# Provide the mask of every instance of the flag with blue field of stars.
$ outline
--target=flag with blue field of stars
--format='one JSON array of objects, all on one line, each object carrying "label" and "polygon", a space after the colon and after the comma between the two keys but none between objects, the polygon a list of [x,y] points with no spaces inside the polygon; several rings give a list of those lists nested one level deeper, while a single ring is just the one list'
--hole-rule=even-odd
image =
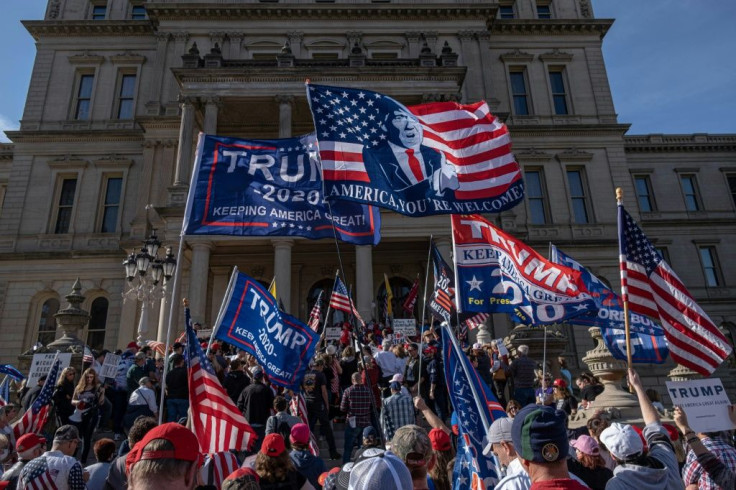
[{"label": "flag with blue field of stars", "polygon": [[35,433],[40,431],[46,423],[50,409],[50,405],[59,373],[61,369],[61,361],[57,356],[49,372],[42,388],[37,398],[33,403],[13,427],[14,435],[16,440],[23,435],[31,432]]},{"label": "flag with blue field of stars", "polygon": [[436,245],[432,242],[431,247],[431,256],[433,265],[434,277],[434,290],[428,303],[428,307],[432,315],[437,319],[451,324],[455,307],[455,281],[453,271],[443,258]]},{"label": "flag with blue field of stars", "polygon": [[491,488],[498,480],[496,464],[492,456],[483,455],[483,451],[487,443],[487,429],[496,419],[506,417],[506,413],[488,386],[480,377],[459,345],[449,327],[443,324],[442,331],[442,340],[445,362],[445,373],[451,402],[457,418],[459,431],[457,455],[453,473],[453,490],[471,490]]},{"label": "flag with blue field of stars", "polygon": [[405,215],[415,217],[439,214],[480,212],[493,213],[509,209],[523,200],[524,188],[521,170],[511,150],[511,142],[508,130],[500,120],[491,114],[485,101],[464,105],[453,102],[439,102],[407,107],[389,96],[368,90],[318,85],[307,83],[307,96],[315,125],[323,171],[326,199],[331,200],[348,200],[383,207]]}]

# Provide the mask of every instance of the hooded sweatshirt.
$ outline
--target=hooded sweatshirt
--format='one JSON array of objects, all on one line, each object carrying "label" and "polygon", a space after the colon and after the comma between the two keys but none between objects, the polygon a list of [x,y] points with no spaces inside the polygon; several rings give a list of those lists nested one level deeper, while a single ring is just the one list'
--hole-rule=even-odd
[{"label": "hooded sweatshirt", "polygon": [[650,463],[647,467],[636,464],[626,463],[618,465],[614,470],[614,477],[608,481],[605,490],[681,490],[685,488],[679,472],[679,467],[667,433],[660,423],[656,422],[645,427],[643,432],[649,448],[648,454]]},{"label": "hooded sweatshirt", "polygon": [[307,450],[302,451],[294,449],[290,454],[290,457],[298,472],[303,476],[316,488],[321,488],[318,481],[320,475],[327,470],[325,463],[322,459],[313,455]]}]

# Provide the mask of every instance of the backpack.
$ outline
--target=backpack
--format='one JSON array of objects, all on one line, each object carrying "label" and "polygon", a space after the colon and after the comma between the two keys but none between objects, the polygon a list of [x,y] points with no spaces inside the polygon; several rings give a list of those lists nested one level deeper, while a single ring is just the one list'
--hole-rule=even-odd
[{"label": "backpack", "polygon": [[275,433],[279,434],[283,437],[285,441],[289,440],[291,432],[291,428],[287,421],[281,418],[277,417],[277,423]]}]

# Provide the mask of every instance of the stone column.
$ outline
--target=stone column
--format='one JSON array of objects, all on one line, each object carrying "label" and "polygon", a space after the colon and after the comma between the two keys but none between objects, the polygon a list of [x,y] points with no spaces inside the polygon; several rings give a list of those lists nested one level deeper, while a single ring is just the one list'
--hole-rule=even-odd
[{"label": "stone column", "polygon": [[166,343],[166,336],[168,325],[172,295],[170,289],[173,284],[173,279],[164,289],[164,296],[160,302],[159,316],[158,319],[157,333],[156,337],[157,341]]},{"label": "stone column", "polygon": [[235,60],[240,59],[241,45],[244,35],[242,32],[237,32],[228,32],[227,34],[229,41],[229,60]]},{"label": "stone column", "polygon": [[168,48],[168,43],[171,38],[171,34],[167,32],[159,32],[155,34],[157,43],[156,54],[156,68],[153,75],[153,79],[149,86],[150,88],[150,98],[146,105],[146,111],[148,116],[158,116],[161,112],[161,96],[162,82],[166,69],[166,56]]},{"label": "stone column", "polygon": [[355,246],[356,264],[356,306],[360,314],[366,321],[372,317],[373,287],[372,245]]},{"label": "stone column", "polygon": [[288,313],[292,310],[291,305],[291,263],[292,249],[294,242],[292,239],[273,239],[272,242],[274,249],[274,273],[276,281],[277,293]]},{"label": "stone column", "polygon": [[274,98],[279,104],[279,138],[287,138],[292,136],[292,114],[293,96],[287,96],[279,95]]},{"label": "stone column", "polygon": [[221,105],[221,101],[219,97],[208,97],[205,101],[204,131],[207,134],[213,135],[217,134],[217,121],[219,108]]},{"label": "stone column", "polygon": [[228,285],[229,277],[232,267],[225,266],[210,267],[213,275],[212,286],[210,318],[212,319],[213,327],[217,317]]},{"label": "stone column", "polygon": [[190,309],[193,321],[198,321],[204,325],[206,312],[206,295],[208,287],[209,265],[210,256],[213,245],[207,242],[196,242],[190,244],[192,251],[192,262],[190,270],[189,285],[189,297]]},{"label": "stone column", "polygon": [[[167,84],[163,85],[163,92],[161,95],[161,100],[166,101],[165,115],[176,115],[176,106],[175,102],[179,89],[178,84],[174,76],[168,77],[164,76],[164,80],[168,80]],[[177,32],[172,33],[173,41],[173,52],[171,58],[173,64],[178,67],[181,60],[181,56],[187,52],[187,45],[189,38],[189,32]]]},{"label": "stone column", "polygon": [[186,198],[190,175],[189,174],[192,162],[192,149],[195,111],[192,99],[185,96],[180,102],[181,110],[181,118],[177,156],[173,187],[168,189],[170,194],[169,199],[171,205],[183,205]]}]

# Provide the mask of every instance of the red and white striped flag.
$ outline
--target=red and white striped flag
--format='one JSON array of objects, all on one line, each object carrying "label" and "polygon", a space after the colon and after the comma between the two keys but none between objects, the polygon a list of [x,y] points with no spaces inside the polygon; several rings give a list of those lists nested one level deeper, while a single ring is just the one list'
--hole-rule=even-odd
[{"label": "red and white striped flag", "polygon": [[165,357],[165,343],[163,342],[149,340],[145,343],[150,347],[156,352]]},{"label": "red and white striped flag", "polygon": [[85,346],[83,352],[83,356],[82,360],[84,364],[90,364],[94,362],[94,357],[91,350],[90,351],[89,347]]},{"label": "red and white striped flag", "polygon": [[410,314],[413,313],[416,302],[418,296],[419,278],[418,274],[402,306],[403,310]]},{"label": "red and white striped flag", "polygon": [[[292,415],[300,418],[301,422],[308,425],[308,419],[306,403],[304,398],[301,393],[295,393],[290,402],[290,411]],[[310,431],[310,441],[309,445],[310,451],[314,456],[319,456],[319,447],[315,435]]]},{"label": "red and white striped flag", "polygon": [[628,302],[630,311],[658,319],[665,330],[665,337],[672,357],[678,364],[691,369],[705,376],[709,376],[730,354],[732,349],[724,335],[696,302],[676,274],[664,260],[621,204],[619,204],[619,239],[622,298],[624,302]]},{"label": "red and white striped flag", "polygon": [[222,452],[207,454],[200,470],[200,478],[203,484],[211,485],[217,488],[221,488],[223,481],[233,472],[241,466],[236,455],[229,451],[226,452]]},{"label": "red and white striped flag", "polygon": [[330,301],[330,308],[348,313],[352,313],[362,326],[365,326],[365,323],[351,299],[347,289],[339,277],[337,277],[332,293]]},{"label": "red and white striped flag", "polygon": [[50,409],[50,405],[59,373],[61,369],[61,360],[57,357],[50,370],[38,397],[13,427],[14,436],[16,440],[25,434],[30,432],[39,433],[47,421]]},{"label": "red and white striped flag", "polygon": [[490,314],[482,312],[467,319],[465,322],[467,325],[469,330],[473,330],[479,327],[484,324],[486,320],[490,317]]},{"label": "red and white striped flag", "polygon": [[317,299],[310,313],[309,318],[307,325],[314,331],[318,333],[321,319],[321,305],[322,297],[324,290],[321,290],[319,294]]},{"label": "red and white striped flag", "polygon": [[218,380],[211,363],[204,354],[192,327],[187,326],[187,354],[189,361],[188,379],[192,429],[200,443],[200,452],[204,454],[224,452],[232,450],[244,451],[250,449],[253,445],[256,435],[254,431]]}]

